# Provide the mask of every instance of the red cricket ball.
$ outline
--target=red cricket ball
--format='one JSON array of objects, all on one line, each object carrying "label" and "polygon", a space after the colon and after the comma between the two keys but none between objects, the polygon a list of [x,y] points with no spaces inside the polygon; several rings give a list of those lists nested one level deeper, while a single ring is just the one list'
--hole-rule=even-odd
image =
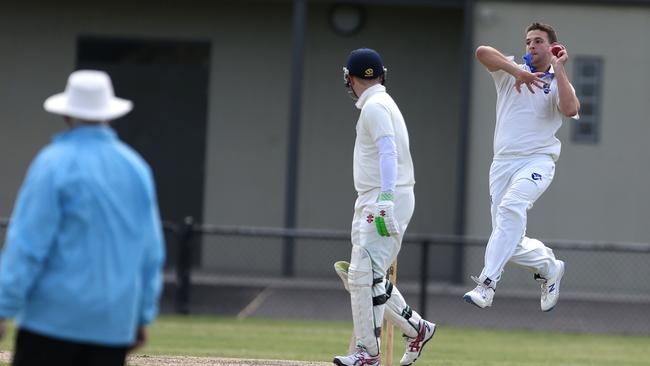
[{"label": "red cricket ball", "polygon": [[558,55],[560,51],[561,51],[565,48],[563,46],[559,45],[555,45],[551,47],[551,52],[554,56],[559,57]]}]

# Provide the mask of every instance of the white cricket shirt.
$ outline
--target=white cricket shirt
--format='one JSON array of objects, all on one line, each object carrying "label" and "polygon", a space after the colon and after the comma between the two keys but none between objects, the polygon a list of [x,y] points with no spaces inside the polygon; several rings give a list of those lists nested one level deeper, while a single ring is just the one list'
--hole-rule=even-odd
[{"label": "white cricket shirt", "polygon": [[356,138],[353,157],[353,172],[355,188],[359,194],[381,187],[379,153],[376,143],[379,138],[386,136],[393,136],[397,151],[397,168],[396,187],[405,186],[413,186],[415,182],[413,165],[409,148],[409,136],[403,116],[393,99],[386,92],[386,88],[382,85],[374,85],[363,92],[356,104],[361,111],[356,127]]},{"label": "white cricket shirt", "polygon": [[[547,93],[533,86],[535,94],[531,93],[526,86],[522,85],[520,94],[514,88],[515,78],[507,72],[500,70],[491,73],[494,80],[497,92],[496,115],[496,125],[494,137],[494,158],[504,157],[523,156],[538,154],[549,154],[556,162],[559,157],[561,149],[561,141],[554,136],[562,124],[562,115],[559,109],[559,94],[557,88],[557,83],[552,66],[549,75],[543,77],[550,87]],[[524,64],[517,65],[526,71],[530,71],[529,67]],[[514,62],[514,57],[510,56],[509,59]]]}]

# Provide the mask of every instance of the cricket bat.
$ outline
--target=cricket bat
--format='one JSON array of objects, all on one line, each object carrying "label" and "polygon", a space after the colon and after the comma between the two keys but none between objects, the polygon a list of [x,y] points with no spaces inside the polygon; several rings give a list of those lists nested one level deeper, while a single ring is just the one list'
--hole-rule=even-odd
[{"label": "cricket bat", "polygon": [[[382,333],[382,344],[384,348],[384,353],[385,357],[383,357],[384,365],[388,366],[392,366],[393,355],[394,328],[393,324],[384,317],[383,329],[381,335]],[[395,286],[397,277],[397,259],[395,259],[389,268],[388,273],[388,278],[391,283]]]}]

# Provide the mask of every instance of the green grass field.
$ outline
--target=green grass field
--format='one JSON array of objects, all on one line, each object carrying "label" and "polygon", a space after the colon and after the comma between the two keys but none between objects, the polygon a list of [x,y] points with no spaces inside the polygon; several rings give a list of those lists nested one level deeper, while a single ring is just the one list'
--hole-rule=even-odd
[{"label": "green grass field", "polygon": [[[345,352],[351,335],[351,324],[342,322],[288,321],[256,319],[238,320],[230,318],[195,316],[187,317],[163,316],[151,327],[149,344],[138,353],[152,355],[210,356],[234,358],[304,360],[330,362],[333,356]],[[571,334],[525,331],[510,331],[447,327],[443,325],[439,327],[435,337],[428,345],[416,365],[452,365],[456,366],[491,365],[507,366],[588,365],[592,366],[650,365],[650,337],[630,336]],[[395,337],[395,365],[397,365],[403,351],[401,337]],[[11,349],[11,339],[5,339],[1,345],[3,350]]]}]

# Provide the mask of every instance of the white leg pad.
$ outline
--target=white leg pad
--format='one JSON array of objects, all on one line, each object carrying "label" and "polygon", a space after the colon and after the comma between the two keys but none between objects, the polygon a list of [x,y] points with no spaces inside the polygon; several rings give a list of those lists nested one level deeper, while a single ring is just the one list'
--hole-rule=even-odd
[{"label": "white leg pad", "polygon": [[[397,287],[392,286],[386,305],[385,316],[394,324],[401,329],[402,333],[412,338],[417,336],[418,332],[418,326],[421,316],[415,311],[410,308]],[[345,288],[349,291],[348,277],[349,263],[344,261],[339,261],[334,264],[335,271],[341,279]],[[389,288],[388,282],[386,279],[383,284],[384,288]]]},{"label": "white leg pad", "polygon": [[350,295],[354,330],[357,342],[362,344],[371,356],[375,356],[379,354],[379,333],[376,329],[381,329],[381,318],[377,319],[377,315],[384,315],[382,314],[376,314],[373,304],[373,278],[372,261],[368,251],[359,246],[353,246],[350,264],[348,274],[348,284]]}]

